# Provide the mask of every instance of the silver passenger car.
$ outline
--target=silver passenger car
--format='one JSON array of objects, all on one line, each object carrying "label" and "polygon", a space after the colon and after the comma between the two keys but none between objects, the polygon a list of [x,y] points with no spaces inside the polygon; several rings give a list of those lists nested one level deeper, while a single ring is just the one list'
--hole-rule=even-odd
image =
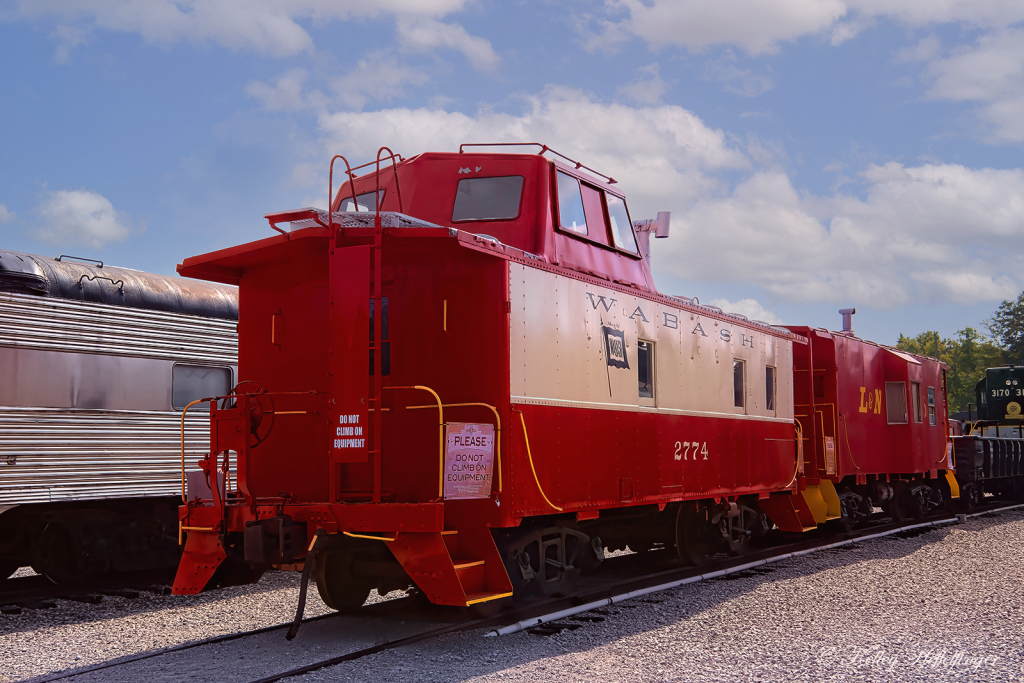
[{"label": "silver passenger car", "polygon": [[[237,290],[232,287],[157,275],[69,257],[52,258],[0,250],[0,580],[25,565],[61,584],[108,571],[124,571],[174,565],[178,557],[176,508],[181,495],[180,446],[182,408],[195,398],[226,394],[237,381]],[[186,469],[196,470],[195,463],[208,449],[208,415],[194,408],[185,418]]]}]

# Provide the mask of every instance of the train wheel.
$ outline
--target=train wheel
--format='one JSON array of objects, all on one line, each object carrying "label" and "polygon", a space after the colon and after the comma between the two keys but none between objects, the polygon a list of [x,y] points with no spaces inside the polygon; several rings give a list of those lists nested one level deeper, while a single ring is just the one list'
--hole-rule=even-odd
[{"label": "train wheel", "polygon": [[88,580],[100,572],[101,568],[87,561],[78,551],[78,546],[72,533],[65,525],[55,522],[49,522],[44,529],[40,541],[38,562],[34,562],[33,567],[37,566],[46,577],[55,584],[64,585]]},{"label": "train wheel", "polygon": [[907,509],[907,487],[905,482],[901,481],[893,482],[893,496],[887,503],[887,511],[894,523],[904,524],[910,517],[909,512]]},{"label": "train wheel", "polygon": [[352,572],[353,556],[349,551],[330,551],[317,557],[315,565],[317,588],[322,600],[329,608],[342,612],[350,612],[362,607],[368,597],[372,587],[367,583],[354,576]]},{"label": "train wheel", "polygon": [[705,564],[710,557],[714,544],[714,536],[718,531],[708,522],[706,511],[696,506],[685,505],[679,509],[676,522],[676,546],[679,557],[686,564],[692,566],[699,566]]},{"label": "train wheel", "polygon": [[976,483],[972,482],[966,482],[960,486],[960,503],[961,509],[968,511],[974,508],[979,504],[981,497],[981,492]]}]

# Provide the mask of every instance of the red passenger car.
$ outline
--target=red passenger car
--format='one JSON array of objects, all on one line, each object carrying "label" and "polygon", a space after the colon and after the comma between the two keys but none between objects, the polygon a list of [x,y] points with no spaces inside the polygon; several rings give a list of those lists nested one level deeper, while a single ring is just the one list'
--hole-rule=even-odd
[{"label": "red passenger car", "polygon": [[[434,603],[465,606],[519,594],[568,592],[581,570],[602,561],[604,548],[676,547],[684,560],[697,563],[721,549],[737,553],[774,522],[783,528],[807,529],[816,519],[801,519],[808,498],[838,509],[835,492],[815,495],[825,481],[841,481],[853,463],[840,452],[836,473],[798,479],[799,447],[794,401],[794,361],[810,357],[805,336],[655,291],[647,256],[650,221],[634,223],[615,181],[542,148],[538,154],[428,153],[348,176],[325,211],[307,209],[268,215],[277,236],[185,260],[180,274],[239,285],[239,385],[230,397],[211,400],[211,455],[200,464],[210,475],[237,467],[237,480],[188,499],[181,509],[182,530],[189,535],[174,591],[193,594],[209,586],[251,581],[271,565],[314,568],[321,597],[337,610],[361,605],[369,591],[415,586]],[[923,455],[901,473],[930,473]],[[882,472],[881,455],[864,455],[872,473]],[[860,427],[852,424],[843,434],[859,445]],[[797,373],[796,392],[808,382]]]}]

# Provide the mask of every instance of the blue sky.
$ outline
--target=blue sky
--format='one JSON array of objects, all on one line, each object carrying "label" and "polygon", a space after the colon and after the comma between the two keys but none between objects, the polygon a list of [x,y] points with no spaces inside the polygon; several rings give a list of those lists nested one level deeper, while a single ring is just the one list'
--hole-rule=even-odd
[{"label": "blue sky", "polygon": [[407,156],[427,150],[454,150],[463,141],[540,141],[619,179],[635,219],[671,210],[673,235],[655,243],[654,266],[659,288],[766,320],[837,328],[839,307],[856,306],[855,329],[864,337],[892,343],[898,334],[981,326],[1002,299],[1015,297],[1024,287],[1024,4],[1018,0],[733,0],[572,2],[463,0],[299,1],[191,0],[0,0],[0,247],[45,254],[74,254],[168,274],[184,257],[268,235],[263,213],[326,202],[326,164],[332,152],[367,161],[383,143]]}]

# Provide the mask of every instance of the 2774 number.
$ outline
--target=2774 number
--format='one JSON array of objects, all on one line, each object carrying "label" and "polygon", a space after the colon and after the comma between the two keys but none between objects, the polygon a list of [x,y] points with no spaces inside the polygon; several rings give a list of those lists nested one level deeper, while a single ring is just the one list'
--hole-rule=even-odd
[{"label": "2774 number", "polygon": [[689,460],[692,454],[692,460],[698,460],[698,455],[703,456],[701,460],[708,460],[709,453],[707,446],[707,442],[684,442],[676,441],[674,456],[675,460]]}]

